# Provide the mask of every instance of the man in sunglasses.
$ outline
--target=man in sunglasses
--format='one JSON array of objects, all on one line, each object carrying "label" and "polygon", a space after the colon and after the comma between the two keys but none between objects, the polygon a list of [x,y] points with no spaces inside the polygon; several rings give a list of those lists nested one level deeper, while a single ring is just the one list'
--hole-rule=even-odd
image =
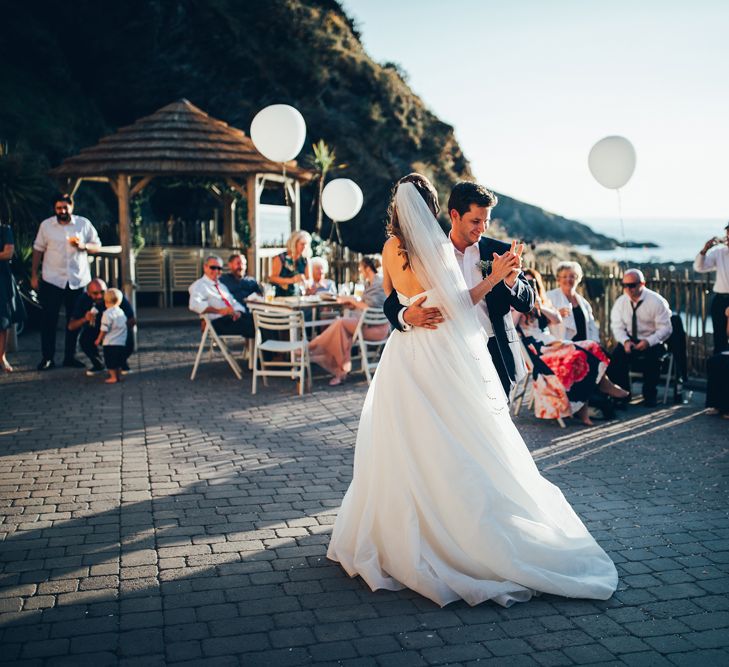
[{"label": "man in sunglasses", "polygon": [[247,338],[254,338],[254,326],[252,316],[243,305],[236,300],[225,285],[220,280],[223,269],[223,262],[220,257],[212,255],[205,259],[204,266],[204,276],[193,283],[189,288],[189,309],[201,315],[208,314],[215,331],[222,335],[240,335]]},{"label": "man in sunglasses", "polygon": [[645,287],[645,277],[639,269],[628,269],[622,279],[623,294],[615,302],[611,311],[611,328],[613,337],[617,344],[611,355],[611,362],[608,368],[608,376],[613,382],[630,391],[629,373],[631,368],[638,368],[643,370],[643,406],[652,407],[656,405],[657,389],[662,359],[666,351],[665,343],[672,333],[671,312],[667,301],[657,293]]}]

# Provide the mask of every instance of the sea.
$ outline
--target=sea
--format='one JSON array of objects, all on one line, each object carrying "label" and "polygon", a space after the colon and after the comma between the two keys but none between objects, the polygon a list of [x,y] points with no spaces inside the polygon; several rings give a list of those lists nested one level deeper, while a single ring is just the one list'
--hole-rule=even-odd
[{"label": "sea", "polygon": [[583,246],[576,246],[581,250],[592,255],[599,261],[622,261],[632,263],[677,263],[693,260],[708,239],[714,236],[724,236],[727,219],[627,218],[623,218],[622,230],[619,218],[582,218],[581,222],[585,223],[595,231],[614,238],[619,241],[651,242],[657,244],[657,248],[616,248],[612,250],[591,250]]}]

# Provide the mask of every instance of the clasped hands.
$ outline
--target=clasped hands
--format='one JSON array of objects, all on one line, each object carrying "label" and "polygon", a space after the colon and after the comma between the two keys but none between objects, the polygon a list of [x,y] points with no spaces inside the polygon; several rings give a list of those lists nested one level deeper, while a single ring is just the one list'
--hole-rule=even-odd
[{"label": "clasped hands", "polygon": [[[507,286],[513,287],[521,270],[522,256],[525,244],[518,244],[513,240],[510,249],[500,255],[494,251],[491,272],[488,277],[493,287],[503,280]],[[404,310],[403,317],[404,321],[411,326],[429,329],[436,329],[438,324],[442,323],[444,319],[440,309],[436,307],[422,307],[428,296],[422,296]]]},{"label": "clasped hands", "polygon": [[630,340],[624,342],[623,346],[626,354],[630,354],[633,349],[639,352],[647,350],[650,346],[646,340],[640,340],[637,344]]}]

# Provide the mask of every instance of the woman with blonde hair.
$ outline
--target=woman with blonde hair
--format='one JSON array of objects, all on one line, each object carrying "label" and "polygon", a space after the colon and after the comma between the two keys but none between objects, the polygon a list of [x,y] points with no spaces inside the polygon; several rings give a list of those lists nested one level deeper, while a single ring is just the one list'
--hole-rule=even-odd
[{"label": "woman with blonde hair", "polygon": [[302,294],[304,290],[304,282],[308,276],[309,270],[307,258],[311,255],[311,236],[307,231],[300,230],[292,233],[287,243],[286,250],[273,259],[269,281],[275,285],[276,296],[297,296]]},{"label": "woman with blonde hair", "polygon": [[591,425],[588,401],[595,389],[615,398],[625,398],[629,393],[611,382],[606,375],[609,357],[595,340],[562,340],[553,335],[552,331],[572,331],[564,326],[563,315],[551,302],[549,297],[554,291],[546,292],[541,274],[536,269],[525,269],[524,274],[537,293],[536,305],[533,311],[525,314],[514,312],[514,320],[534,366],[533,375],[534,406],[536,418],[553,419],[575,416],[585,425]]}]

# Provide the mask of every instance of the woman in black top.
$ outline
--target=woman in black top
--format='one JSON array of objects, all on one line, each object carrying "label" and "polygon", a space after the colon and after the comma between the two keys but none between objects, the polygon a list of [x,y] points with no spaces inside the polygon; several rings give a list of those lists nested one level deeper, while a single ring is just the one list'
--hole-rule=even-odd
[{"label": "woman in black top", "polygon": [[11,228],[6,225],[0,224],[0,370],[6,372],[12,372],[13,368],[7,360],[6,355],[9,328],[15,324],[23,321],[25,313],[19,293],[10,268],[10,261],[14,253],[14,240]]}]

